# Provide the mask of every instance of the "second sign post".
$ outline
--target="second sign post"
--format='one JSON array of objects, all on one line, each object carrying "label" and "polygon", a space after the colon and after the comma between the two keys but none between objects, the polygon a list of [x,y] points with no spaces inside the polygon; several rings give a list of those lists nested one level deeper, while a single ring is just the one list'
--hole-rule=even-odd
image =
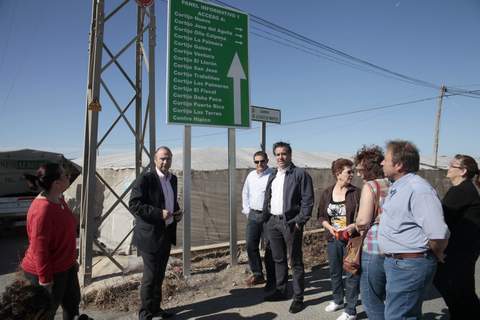
[{"label": "second sign post", "polygon": [[169,5],[167,75],[167,124],[185,124],[184,143],[184,221],[183,252],[184,274],[190,275],[191,214],[190,192],[191,180],[191,125],[228,127],[228,144],[230,245],[231,262],[234,266],[237,262],[237,246],[235,180],[235,128],[250,128],[249,78],[248,57],[248,15],[241,12],[192,0],[170,0]]}]

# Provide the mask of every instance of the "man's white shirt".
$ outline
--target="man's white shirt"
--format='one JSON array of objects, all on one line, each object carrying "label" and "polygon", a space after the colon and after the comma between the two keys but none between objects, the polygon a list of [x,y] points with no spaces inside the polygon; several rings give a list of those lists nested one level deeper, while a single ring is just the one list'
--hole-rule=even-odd
[{"label": "man's white shirt", "polygon": [[[158,174],[159,178],[164,196],[165,202],[165,209],[172,213],[174,212],[174,192],[170,182],[171,175],[170,173],[164,174],[157,168],[156,167],[157,176]],[[173,221],[173,216],[170,216],[165,222],[166,225],[170,225]]]},{"label": "man's white shirt", "polygon": [[269,176],[272,172],[272,168],[267,168],[259,174],[256,170],[251,171],[248,175],[245,181],[242,192],[242,213],[248,215],[251,209],[261,211],[263,210],[263,207],[265,191]]},{"label": "man's white shirt", "polygon": [[283,215],[283,199],[284,183],[285,179],[286,169],[277,168],[277,172],[276,176],[272,182],[271,189],[270,214],[274,215]]}]

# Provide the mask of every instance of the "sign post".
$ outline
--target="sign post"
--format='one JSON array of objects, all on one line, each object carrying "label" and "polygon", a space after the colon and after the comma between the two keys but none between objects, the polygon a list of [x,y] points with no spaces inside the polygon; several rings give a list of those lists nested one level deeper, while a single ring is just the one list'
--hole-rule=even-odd
[{"label": "sign post", "polygon": [[250,128],[248,46],[248,14],[194,0],[170,0],[168,18],[167,83],[167,124],[185,124],[184,169],[185,188],[184,195],[185,216],[184,227],[184,274],[190,274],[190,251],[191,234],[190,225],[190,179],[186,176],[190,174],[190,127],[195,125],[224,127],[228,128],[229,206],[230,228],[230,241],[231,265],[237,264],[235,181],[235,128]]},{"label": "sign post", "polygon": [[261,128],[260,138],[261,142],[260,144],[261,150],[265,152],[266,146],[266,124],[267,122],[279,124],[281,123],[281,111],[278,109],[267,108],[263,107],[251,106],[251,117],[252,121],[258,121],[262,123]]},{"label": "sign post", "polygon": [[248,15],[240,12],[192,0],[171,0],[169,4],[168,60],[167,111],[167,122],[171,124],[184,124],[244,128],[250,127],[249,104],[248,35]]}]

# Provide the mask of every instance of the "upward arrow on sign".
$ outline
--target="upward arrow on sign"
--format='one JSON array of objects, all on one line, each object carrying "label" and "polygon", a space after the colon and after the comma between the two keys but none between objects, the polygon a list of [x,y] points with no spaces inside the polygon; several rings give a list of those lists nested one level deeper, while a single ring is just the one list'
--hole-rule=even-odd
[{"label": "upward arrow on sign", "polygon": [[237,125],[241,125],[241,105],[242,107],[241,100],[241,79],[245,80],[246,76],[240,61],[237,53],[235,53],[230,67],[227,76],[233,79],[233,87],[234,109],[234,123]]}]

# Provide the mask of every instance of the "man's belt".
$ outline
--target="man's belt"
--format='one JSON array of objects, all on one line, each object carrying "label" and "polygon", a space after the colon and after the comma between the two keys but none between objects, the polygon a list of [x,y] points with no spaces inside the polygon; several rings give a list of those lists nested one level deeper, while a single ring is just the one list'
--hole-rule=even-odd
[{"label": "man's belt", "polygon": [[428,256],[429,252],[430,251],[426,251],[427,252],[404,253],[385,253],[384,256],[387,257],[397,259],[405,259],[420,258]]},{"label": "man's belt", "polygon": [[250,213],[251,212],[258,214],[262,214],[264,212],[261,210],[250,209]]}]

